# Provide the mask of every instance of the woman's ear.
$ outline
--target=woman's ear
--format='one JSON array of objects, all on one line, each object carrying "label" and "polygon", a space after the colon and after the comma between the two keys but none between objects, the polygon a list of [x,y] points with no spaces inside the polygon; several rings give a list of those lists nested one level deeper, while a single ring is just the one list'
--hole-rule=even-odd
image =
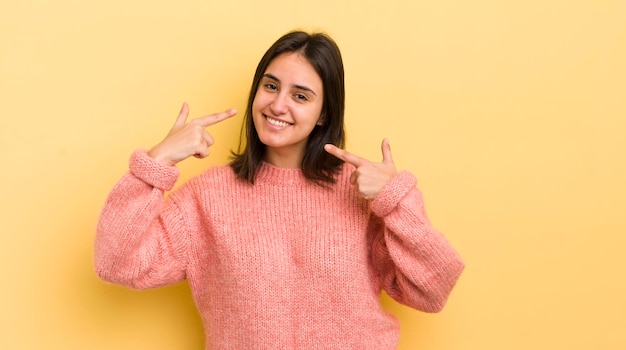
[{"label": "woman's ear", "polygon": [[316,125],[321,126],[323,126],[325,123],[325,118],[324,114],[321,114],[316,124]]}]

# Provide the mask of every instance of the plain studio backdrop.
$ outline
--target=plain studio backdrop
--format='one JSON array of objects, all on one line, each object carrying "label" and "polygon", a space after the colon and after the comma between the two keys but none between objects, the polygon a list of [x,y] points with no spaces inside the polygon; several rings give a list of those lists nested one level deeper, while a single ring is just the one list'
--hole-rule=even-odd
[{"label": "plain studio backdrop", "polygon": [[[334,37],[342,50],[346,70],[348,150],[372,160],[381,160],[380,141],[389,137],[397,166],[417,174],[431,220],[461,253],[467,266],[443,313],[425,314],[399,305],[383,294],[383,305],[402,322],[400,350],[519,349],[626,349],[626,219],[626,2],[616,0],[444,1],[209,1],[205,0],[151,1],[19,0],[0,3],[0,153],[2,196],[0,215],[0,349],[202,349],[202,328],[186,283],[141,293],[101,282],[94,273],[92,248],[98,216],[107,193],[127,169],[128,156],[136,148],[148,148],[162,139],[172,125],[183,101],[190,103],[192,118],[233,107],[243,111],[254,70],[262,54],[279,36],[292,29],[322,30]],[[237,147],[242,114],[209,129],[216,141],[211,158],[182,162],[183,181],[209,166],[227,162],[230,150]]]}]

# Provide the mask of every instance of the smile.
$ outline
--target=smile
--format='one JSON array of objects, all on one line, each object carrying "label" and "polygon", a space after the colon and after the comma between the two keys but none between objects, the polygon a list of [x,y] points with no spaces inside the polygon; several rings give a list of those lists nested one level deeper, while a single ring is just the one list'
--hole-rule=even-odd
[{"label": "smile", "polygon": [[294,124],[278,120],[265,115],[266,120],[271,124],[277,126],[282,127],[286,127]]}]

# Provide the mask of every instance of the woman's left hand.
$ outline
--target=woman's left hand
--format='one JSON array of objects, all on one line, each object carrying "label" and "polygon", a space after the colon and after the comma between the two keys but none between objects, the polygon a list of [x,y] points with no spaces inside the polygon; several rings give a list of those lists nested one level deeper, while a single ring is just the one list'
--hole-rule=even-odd
[{"label": "woman's left hand", "polygon": [[389,141],[388,139],[384,139],[381,146],[382,152],[382,162],[372,162],[337,147],[331,144],[327,144],[323,147],[327,152],[342,160],[347,163],[351,164],[356,167],[355,171],[352,173],[350,181],[356,188],[362,197],[369,200],[374,200],[383,188],[397,173],[397,171],[392,156]]}]

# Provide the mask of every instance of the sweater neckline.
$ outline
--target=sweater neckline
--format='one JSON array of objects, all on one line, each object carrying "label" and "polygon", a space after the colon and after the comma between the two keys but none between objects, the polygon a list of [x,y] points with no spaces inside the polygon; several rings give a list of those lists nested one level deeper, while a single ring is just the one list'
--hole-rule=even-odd
[{"label": "sweater neckline", "polygon": [[267,183],[274,185],[287,186],[299,185],[307,183],[307,179],[304,175],[302,168],[282,168],[263,161],[260,165],[259,169],[255,178],[255,182],[260,184]]}]

